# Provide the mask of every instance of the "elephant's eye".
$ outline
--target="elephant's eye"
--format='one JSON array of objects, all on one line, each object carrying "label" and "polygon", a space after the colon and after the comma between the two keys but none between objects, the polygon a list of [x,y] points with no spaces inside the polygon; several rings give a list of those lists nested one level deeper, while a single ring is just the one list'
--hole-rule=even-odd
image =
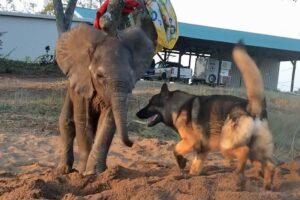
[{"label": "elephant's eye", "polygon": [[98,80],[99,79],[103,79],[104,77],[103,73],[98,72],[97,75]]}]

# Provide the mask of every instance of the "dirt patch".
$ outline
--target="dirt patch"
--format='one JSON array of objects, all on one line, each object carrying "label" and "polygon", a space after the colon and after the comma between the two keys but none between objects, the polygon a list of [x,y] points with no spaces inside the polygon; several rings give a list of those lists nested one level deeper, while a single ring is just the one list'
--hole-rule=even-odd
[{"label": "dirt patch", "polygon": [[[245,191],[240,192],[236,186],[236,178],[232,172],[235,164],[226,160],[218,153],[209,153],[204,169],[203,175],[191,177],[181,177],[173,156],[173,149],[176,142],[176,137],[172,131],[164,126],[158,126],[153,129],[147,129],[145,125],[132,118],[129,126],[131,137],[135,140],[133,148],[126,148],[121,142],[117,134],[114,139],[108,157],[108,168],[104,173],[93,176],[84,177],[75,171],[67,175],[59,176],[53,172],[58,161],[59,138],[58,133],[57,120],[66,85],[65,80],[60,78],[39,78],[4,76],[0,76],[0,122],[0,199],[6,200],[13,199],[60,199],[71,200],[94,199],[121,200],[129,199],[138,200],[142,199],[157,200],[163,199],[178,200],[192,199],[217,200],[236,200],[240,199],[247,200],[293,200],[300,199],[300,159],[279,164],[276,169],[273,191],[266,191],[262,189],[263,181],[257,168],[248,163],[246,174],[246,186]],[[161,83],[150,82],[146,83],[138,83],[131,99],[133,105],[130,110],[132,117],[137,110],[143,106],[150,96],[159,91]],[[77,148],[75,140],[75,161],[74,168],[77,168]],[[193,155],[188,155],[189,160],[192,161]]]},{"label": "dirt patch", "polygon": [[[224,160],[220,154],[216,153],[209,154],[203,175],[191,177],[181,177],[172,155],[172,151],[175,141],[161,141],[157,139],[147,139],[135,138],[135,145],[131,148],[124,147],[117,137],[113,143],[108,159],[109,168],[104,173],[97,175],[84,177],[75,171],[69,174],[61,176],[56,175],[53,170],[57,160],[57,154],[52,151],[44,145],[40,145],[39,154],[38,148],[34,147],[26,152],[35,152],[41,156],[39,161],[35,161],[32,165],[19,164],[19,170],[23,173],[15,174],[17,170],[9,172],[8,169],[0,174],[0,199],[102,199],[174,199],[214,199],[218,200],[235,199],[279,200],[284,199],[288,200],[300,198],[300,176],[298,172],[300,165],[300,161],[295,161],[281,164],[277,167],[274,179],[274,187],[272,192],[262,190],[263,181],[256,168],[249,165],[247,170],[246,189],[242,193],[236,186],[236,177],[232,172],[234,169],[233,163]],[[57,137],[47,137],[48,145],[56,146]],[[43,158],[41,155],[46,155],[50,156]],[[48,165],[42,163],[48,161]],[[23,161],[29,158],[24,157]],[[33,154],[28,157],[34,157]]]}]

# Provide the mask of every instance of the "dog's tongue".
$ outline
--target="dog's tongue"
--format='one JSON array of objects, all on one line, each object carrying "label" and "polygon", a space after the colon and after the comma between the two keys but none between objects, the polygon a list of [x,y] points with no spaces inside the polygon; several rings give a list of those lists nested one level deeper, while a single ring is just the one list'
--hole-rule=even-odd
[{"label": "dog's tongue", "polygon": [[156,119],[158,115],[157,114],[149,118],[148,119],[148,124],[153,123],[151,122],[155,121],[155,119]]}]

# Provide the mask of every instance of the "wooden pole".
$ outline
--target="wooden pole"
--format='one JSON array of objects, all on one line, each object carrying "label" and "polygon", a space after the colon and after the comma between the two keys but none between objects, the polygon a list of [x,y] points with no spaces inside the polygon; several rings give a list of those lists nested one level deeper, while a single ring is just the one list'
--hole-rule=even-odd
[{"label": "wooden pole", "polygon": [[192,52],[190,50],[189,59],[189,68],[191,68],[191,60]]},{"label": "wooden pole", "polygon": [[222,59],[219,59],[218,73],[217,76],[217,85],[220,85],[220,75],[222,63]]},{"label": "wooden pole", "polygon": [[177,74],[177,79],[180,80],[180,67],[182,55],[181,51],[179,54],[179,57],[178,64],[179,62]]},{"label": "wooden pole", "polygon": [[290,92],[293,92],[294,90],[294,80],[295,76],[296,66],[297,61],[293,60],[295,61],[291,61],[291,62],[293,66],[292,76],[291,85]]}]

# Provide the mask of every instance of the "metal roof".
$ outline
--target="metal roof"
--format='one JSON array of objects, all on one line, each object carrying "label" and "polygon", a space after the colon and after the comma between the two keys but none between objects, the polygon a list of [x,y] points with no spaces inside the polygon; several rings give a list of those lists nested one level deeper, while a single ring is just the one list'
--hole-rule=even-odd
[{"label": "metal roof", "polygon": [[205,26],[201,25],[197,25],[185,23],[179,23],[180,36],[197,39],[214,41],[230,43],[234,44],[241,39],[249,46],[253,46],[267,48],[292,51],[300,52],[300,39],[295,39],[275,36],[255,33],[233,30],[218,28]]},{"label": "metal roof", "polygon": [[[173,50],[178,50],[185,51],[189,50],[195,52],[201,53],[205,52],[210,53],[218,52],[219,55],[221,51],[222,52],[229,55],[233,44],[237,43],[237,41],[241,40],[245,43],[247,47],[250,47],[249,51],[253,51],[254,55],[275,57],[281,61],[286,60],[300,60],[300,40],[291,38],[247,32],[227,29],[192,24],[179,22],[179,30],[180,36],[178,41]],[[86,19],[92,22],[96,15],[96,9],[91,9],[76,7],[75,11],[81,16]]]},{"label": "metal roof", "polygon": [[[17,17],[24,18],[28,18],[43,19],[52,20],[56,20],[56,17],[52,15],[40,14],[32,14],[28,13],[14,12],[0,11],[0,17],[3,16]],[[73,22],[91,22],[91,20],[86,20],[88,19],[84,18],[73,17]]]},{"label": "metal roof", "polygon": [[92,21],[95,19],[96,13],[97,10],[95,9],[84,8],[80,7],[76,7],[75,10],[75,12],[83,18],[88,19]]}]

